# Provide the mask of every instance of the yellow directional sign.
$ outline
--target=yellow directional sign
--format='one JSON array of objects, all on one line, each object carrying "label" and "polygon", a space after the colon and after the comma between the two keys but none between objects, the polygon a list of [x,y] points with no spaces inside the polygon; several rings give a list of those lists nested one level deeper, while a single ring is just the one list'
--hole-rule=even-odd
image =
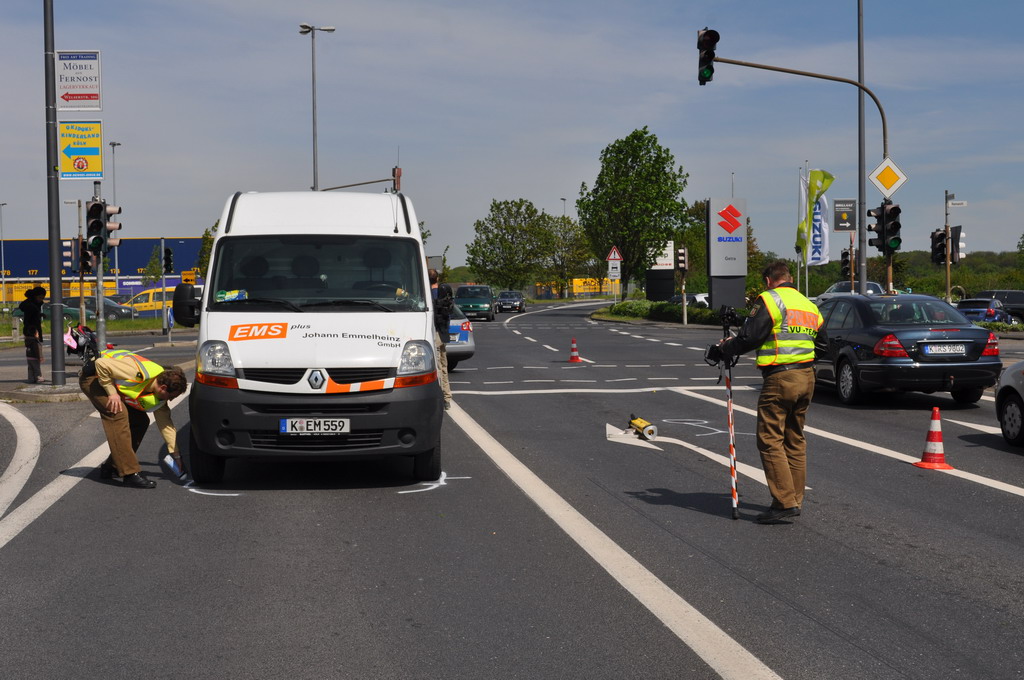
[{"label": "yellow directional sign", "polygon": [[60,179],[103,179],[102,121],[58,121],[58,148]]},{"label": "yellow directional sign", "polygon": [[889,198],[907,181],[907,177],[895,164],[890,158],[885,158],[883,161],[869,176],[870,181],[878,188],[885,198]]},{"label": "yellow directional sign", "polygon": [[195,284],[196,280],[196,275],[194,270],[187,270],[181,272],[181,282],[187,284]]}]

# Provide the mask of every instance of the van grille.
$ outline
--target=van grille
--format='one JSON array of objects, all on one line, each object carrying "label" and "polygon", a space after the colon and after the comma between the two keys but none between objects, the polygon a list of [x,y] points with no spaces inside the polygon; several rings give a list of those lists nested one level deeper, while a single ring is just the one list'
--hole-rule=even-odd
[{"label": "van grille", "polygon": [[316,403],[260,404],[244,404],[243,409],[254,413],[286,417],[333,417],[359,415],[376,413],[386,410],[387,403],[364,403],[358,402],[348,403],[331,400],[331,403],[320,404]]},{"label": "van grille", "polygon": [[272,430],[262,430],[250,433],[251,441],[253,449],[328,453],[333,451],[379,447],[383,438],[383,430],[365,430],[348,434],[330,435],[314,435],[306,436],[284,435]]},{"label": "van grille", "polygon": [[[299,382],[306,373],[307,368],[247,368],[238,370],[238,377],[243,379],[261,382],[290,385]],[[325,370],[333,381],[340,384],[344,384],[382,380],[392,376],[396,373],[395,369],[369,367],[371,368],[329,368]]]}]

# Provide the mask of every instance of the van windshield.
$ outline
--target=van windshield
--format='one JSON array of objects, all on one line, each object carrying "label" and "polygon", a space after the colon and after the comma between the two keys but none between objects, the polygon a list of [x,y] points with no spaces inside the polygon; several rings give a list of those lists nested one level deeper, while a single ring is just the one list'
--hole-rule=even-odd
[{"label": "van windshield", "polygon": [[314,313],[383,311],[396,312],[421,312],[427,309],[423,280],[422,258],[418,243],[415,239],[338,235],[280,235],[224,237],[219,240],[214,256],[215,268],[209,285],[214,286],[209,303],[220,311],[251,312],[263,304],[274,310],[284,309]]}]

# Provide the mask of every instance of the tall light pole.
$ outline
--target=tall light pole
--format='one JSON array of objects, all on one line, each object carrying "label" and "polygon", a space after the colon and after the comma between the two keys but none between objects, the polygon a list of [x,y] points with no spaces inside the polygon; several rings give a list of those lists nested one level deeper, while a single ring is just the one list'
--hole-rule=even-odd
[{"label": "tall light pole", "polygon": [[3,221],[2,216],[2,208],[8,204],[5,202],[0,203],[0,275],[2,275],[2,302],[6,307],[6,269],[4,255]]},{"label": "tall light pole", "polygon": [[[112,156],[111,160],[112,174],[112,203],[117,206],[116,191],[116,147],[122,144],[115,141],[109,141]],[[114,247],[114,271],[115,293],[119,293],[119,247]]]},{"label": "tall light pole", "polygon": [[563,197],[563,198],[559,199],[562,201],[563,205],[563,218],[566,217],[566,201],[567,199]]},{"label": "tall light pole", "polygon": [[316,88],[316,65],[315,36],[317,31],[321,31],[330,33],[335,31],[335,27],[331,26],[323,27],[317,27],[307,23],[303,23],[299,25],[301,35],[309,34],[311,38],[312,68],[312,127],[313,149],[312,157],[313,159],[313,184],[311,189],[319,192],[318,173],[317,134],[317,111]]}]

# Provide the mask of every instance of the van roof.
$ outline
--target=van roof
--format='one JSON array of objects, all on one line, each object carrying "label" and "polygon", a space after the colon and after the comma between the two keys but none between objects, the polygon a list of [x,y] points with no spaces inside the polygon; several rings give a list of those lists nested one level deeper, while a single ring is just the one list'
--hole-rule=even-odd
[{"label": "van roof", "polygon": [[[238,193],[229,200],[225,210],[224,230],[218,235],[239,234],[280,234],[283,230],[310,233],[344,233],[406,236],[413,235],[419,238],[419,228],[410,201],[399,194],[386,193],[326,192],[298,192]],[[408,223],[411,233],[406,229]]]}]

